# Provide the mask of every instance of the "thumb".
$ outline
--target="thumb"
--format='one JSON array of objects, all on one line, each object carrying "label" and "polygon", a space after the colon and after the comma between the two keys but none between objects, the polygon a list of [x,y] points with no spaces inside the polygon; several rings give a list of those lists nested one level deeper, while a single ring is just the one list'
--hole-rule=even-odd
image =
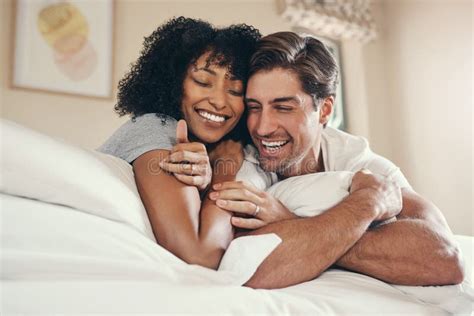
[{"label": "thumb", "polygon": [[177,124],[176,133],[176,139],[177,143],[189,143],[188,136],[187,124],[185,120],[179,120]]}]

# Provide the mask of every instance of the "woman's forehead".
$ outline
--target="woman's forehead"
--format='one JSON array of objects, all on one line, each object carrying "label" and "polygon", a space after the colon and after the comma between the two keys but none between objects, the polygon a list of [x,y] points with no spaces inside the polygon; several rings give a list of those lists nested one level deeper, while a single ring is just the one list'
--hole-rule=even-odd
[{"label": "woman's forehead", "polygon": [[197,71],[204,71],[214,75],[218,72],[225,72],[226,79],[235,80],[241,80],[232,73],[232,69],[230,64],[225,64],[225,58],[221,55],[215,54],[212,52],[206,52],[199,57],[191,66],[191,69],[196,72]]},{"label": "woman's forehead", "polygon": [[199,68],[228,68],[228,66],[224,64],[227,62],[222,54],[215,54],[215,53],[211,51],[203,54],[193,63]]}]

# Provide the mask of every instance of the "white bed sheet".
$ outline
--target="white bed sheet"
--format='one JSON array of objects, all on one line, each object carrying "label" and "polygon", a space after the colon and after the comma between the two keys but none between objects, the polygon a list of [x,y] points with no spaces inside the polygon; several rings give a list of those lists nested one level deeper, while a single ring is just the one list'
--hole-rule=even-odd
[{"label": "white bed sheet", "polygon": [[[80,313],[227,314],[237,315],[248,314],[287,315],[303,314],[308,315],[365,315],[369,314],[404,315],[446,315],[451,313],[468,314],[472,309],[472,298],[469,294],[468,280],[461,286],[435,287],[412,287],[410,292],[363,275],[339,270],[330,270],[315,280],[281,290],[255,290],[233,285],[225,285],[229,281],[214,277],[218,273],[201,267],[187,265],[136,230],[122,223],[98,217],[64,206],[1,194],[0,199],[2,210],[2,310],[2,314],[47,313],[75,314]],[[432,292],[426,295],[426,289]]]},{"label": "white bed sheet", "polygon": [[226,253],[227,266],[217,272],[201,267],[186,264],[158,245],[154,239],[146,214],[137,192],[130,165],[114,157],[104,155],[61,142],[13,123],[0,120],[0,129],[2,133],[0,180],[1,232],[1,314],[59,314],[97,313],[208,314],[327,315],[336,314],[365,315],[369,314],[400,315],[440,315],[452,313],[469,314],[472,310],[472,267],[473,237],[460,239],[469,275],[462,285],[439,287],[404,287],[394,286],[360,274],[335,270],[328,271],[315,280],[280,290],[254,290],[239,286],[249,278],[258,265],[280,240],[274,235],[245,237],[234,240]]}]

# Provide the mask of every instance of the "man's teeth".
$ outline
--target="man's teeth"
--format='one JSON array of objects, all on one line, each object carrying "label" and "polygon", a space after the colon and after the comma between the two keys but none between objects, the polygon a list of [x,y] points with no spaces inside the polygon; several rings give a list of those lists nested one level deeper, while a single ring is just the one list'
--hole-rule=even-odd
[{"label": "man's teeth", "polygon": [[273,141],[271,142],[267,141],[263,141],[262,139],[262,145],[266,148],[272,150],[277,150],[279,149],[287,143],[289,141]]},{"label": "man's teeth", "polygon": [[269,146],[271,147],[276,146],[280,146],[284,145],[287,141],[275,141],[271,142],[265,141],[262,140],[262,144],[265,146]]},{"label": "man's teeth", "polygon": [[217,122],[221,122],[225,121],[225,117],[212,114],[205,111],[198,111],[199,115],[211,121]]}]

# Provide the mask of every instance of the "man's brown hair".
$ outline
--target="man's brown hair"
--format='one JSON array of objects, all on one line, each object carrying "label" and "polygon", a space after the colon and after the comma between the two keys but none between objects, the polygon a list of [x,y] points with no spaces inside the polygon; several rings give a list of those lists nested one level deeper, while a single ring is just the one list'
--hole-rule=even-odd
[{"label": "man's brown hair", "polygon": [[301,36],[292,32],[278,32],[266,36],[260,39],[256,51],[253,55],[250,62],[249,77],[258,72],[263,71],[269,71],[276,68],[280,68],[287,69],[294,72],[299,77],[302,87],[305,92],[313,97],[315,106],[319,103],[317,101],[330,96],[336,97],[336,92],[339,70],[336,62],[333,56],[321,41],[311,36]]}]

